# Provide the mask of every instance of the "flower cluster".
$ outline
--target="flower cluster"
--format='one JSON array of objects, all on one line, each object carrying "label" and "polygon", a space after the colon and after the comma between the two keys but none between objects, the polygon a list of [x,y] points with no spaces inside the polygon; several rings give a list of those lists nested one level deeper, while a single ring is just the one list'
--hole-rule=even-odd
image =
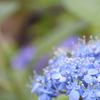
[{"label": "flower cluster", "polygon": [[[63,94],[68,95],[69,100],[100,100],[100,44],[99,40],[96,39],[95,42],[92,38],[88,43],[85,43],[85,39],[86,38],[80,39],[75,49],[69,52],[68,52],[64,49],[57,49],[59,50],[55,52],[55,56],[49,60],[48,65],[43,71],[44,71],[44,76],[38,75],[33,76],[35,77],[34,80],[30,80],[32,81],[32,87],[31,85],[32,90],[31,91],[32,93],[35,92],[39,95],[39,99],[37,100],[52,100],[52,98],[56,97],[59,95]],[[68,55],[70,52],[70,56]]]}]

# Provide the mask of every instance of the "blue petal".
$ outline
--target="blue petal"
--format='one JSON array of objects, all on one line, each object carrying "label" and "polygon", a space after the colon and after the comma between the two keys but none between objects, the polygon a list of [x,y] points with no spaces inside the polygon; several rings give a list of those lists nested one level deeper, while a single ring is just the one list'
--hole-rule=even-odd
[{"label": "blue petal", "polygon": [[66,72],[69,74],[71,72],[70,68],[66,68]]},{"label": "blue petal", "polygon": [[96,69],[100,69],[100,61],[98,60],[99,61],[95,61],[94,66]]},{"label": "blue petal", "polygon": [[94,75],[98,73],[98,70],[93,68],[91,69],[89,69],[88,72],[89,75]]},{"label": "blue petal", "polygon": [[66,77],[61,77],[59,80],[59,82],[65,82],[66,81]]},{"label": "blue petal", "polygon": [[54,73],[52,75],[53,80],[54,79],[58,79],[62,77],[60,73],[58,72]]},{"label": "blue petal", "polygon": [[84,92],[82,96],[84,99],[88,94],[88,92]]},{"label": "blue petal", "polygon": [[53,92],[42,88],[39,90],[42,91],[44,93],[49,94],[53,94]]},{"label": "blue petal", "polygon": [[100,91],[96,91],[98,92],[95,92],[95,95],[98,97],[100,97]]},{"label": "blue petal", "polygon": [[88,96],[83,100],[96,100],[96,98],[93,98],[89,96]]},{"label": "blue petal", "polygon": [[100,82],[100,74],[97,79],[98,79],[98,82]]},{"label": "blue petal", "polygon": [[73,88],[72,85],[67,85],[66,88],[70,90],[71,89]]},{"label": "blue petal", "polygon": [[77,82],[74,82],[73,85],[75,89],[79,89],[80,87],[81,86],[77,85]]},{"label": "blue petal", "polygon": [[79,92],[73,89],[70,93],[69,96],[69,100],[79,100],[80,97]]},{"label": "blue petal", "polygon": [[33,93],[40,85],[40,83],[36,83],[36,85],[32,88],[31,93]]},{"label": "blue petal", "polygon": [[49,60],[48,63],[49,64],[51,65],[52,64],[55,62],[55,59],[53,58]]},{"label": "blue petal", "polygon": [[83,74],[87,73],[87,69],[86,68],[82,68],[81,70]]},{"label": "blue petal", "polygon": [[80,85],[80,89],[78,90],[81,96],[82,96],[84,91],[83,90],[81,86]]},{"label": "blue petal", "polygon": [[89,96],[91,97],[95,97],[95,95],[92,90],[90,93],[89,91]]},{"label": "blue petal", "polygon": [[67,90],[66,95],[69,95],[71,91],[72,90]]},{"label": "blue petal", "polygon": [[46,94],[42,94],[44,95],[40,95],[38,99],[39,100],[51,100],[51,98]]},{"label": "blue petal", "polygon": [[65,88],[65,83],[61,83],[58,88],[58,90],[60,90],[64,88]]},{"label": "blue petal", "polygon": [[84,78],[85,82],[90,83],[94,82],[93,81],[93,80],[92,76],[88,75],[85,75]]},{"label": "blue petal", "polygon": [[100,90],[100,84],[97,84],[96,88],[99,90]]},{"label": "blue petal", "polygon": [[93,77],[93,82],[95,85],[98,81],[96,77]]},{"label": "blue petal", "polygon": [[76,87],[75,85],[75,89],[80,89],[80,86],[78,84]]},{"label": "blue petal", "polygon": [[73,85],[76,86],[77,86],[77,82],[73,82]]},{"label": "blue petal", "polygon": [[41,75],[37,75],[36,78],[36,80],[43,80],[43,77]]}]

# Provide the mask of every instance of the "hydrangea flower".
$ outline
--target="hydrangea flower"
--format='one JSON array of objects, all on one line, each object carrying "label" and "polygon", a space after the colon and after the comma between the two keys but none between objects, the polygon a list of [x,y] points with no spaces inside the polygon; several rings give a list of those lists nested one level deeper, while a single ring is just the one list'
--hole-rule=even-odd
[{"label": "hydrangea flower", "polygon": [[33,59],[36,53],[36,48],[35,47],[31,45],[26,45],[28,46],[25,46],[20,49],[19,50],[16,54],[12,56],[10,60],[10,64],[13,69],[20,70],[25,68],[26,66],[27,68],[28,63]]},{"label": "hydrangea flower", "polygon": [[32,83],[31,89],[32,87],[31,93],[35,92],[39,95],[39,99],[37,100],[51,100],[59,95],[64,94],[67,96],[68,95],[69,100],[100,100],[100,48],[100,42],[98,39],[94,40],[91,38],[89,42],[87,44],[84,37],[83,39],[80,39],[74,50],[70,51],[70,56],[68,56],[69,51],[67,48],[67,50],[63,48],[58,48],[58,50],[54,52],[55,56],[48,61],[48,66],[42,70],[44,72],[43,76],[39,75],[35,76],[34,80],[31,79]]}]

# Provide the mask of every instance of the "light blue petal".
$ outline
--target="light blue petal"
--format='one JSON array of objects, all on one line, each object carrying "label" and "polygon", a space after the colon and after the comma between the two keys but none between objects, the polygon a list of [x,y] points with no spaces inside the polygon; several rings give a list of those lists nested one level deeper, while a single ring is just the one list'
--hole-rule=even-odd
[{"label": "light blue petal", "polygon": [[73,85],[76,86],[77,84],[77,82],[73,82]]},{"label": "light blue petal", "polygon": [[59,80],[59,82],[65,82],[66,81],[66,77],[61,77]]},{"label": "light blue petal", "polygon": [[42,94],[44,95],[40,95],[38,99],[39,100],[51,100],[51,98],[46,94]]},{"label": "light blue petal", "polygon": [[94,75],[98,73],[98,70],[93,68],[91,69],[89,69],[88,72],[89,75]]},{"label": "light blue petal", "polygon": [[83,100],[94,100],[89,96],[88,96]]},{"label": "light blue petal", "polygon": [[41,85],[39,83],[35,83],[37,84],[32,88],[31,93],[35,92],[35,90]]},{"label": "light blue petal", "polygon": [[99,83],[100,81],[100,74],[97,79],[98,81]]},{"label": "light blue petal", "polygon": [[93,80],[92,76],[88,75],[85,75],[84,78],[85,82],[90,83],[94,82],[93,81]]},{"label": "light blue petal", "polygon": [[98,82],[97,78],[95,77],[93,77],[93,80],[94,84]]},{"label": "light blue petal", "polygon": [[42,91],[44,93],[49,94],[53,94],[53,92],[49,90],[43,89],[41,87],[40,91]]},{"label": "light blue petal", "polygon": [[58,72],[54,73],[52,75],[53,80],[54,79],[58,79],[62,77],[60,73]]},{"label": "light blue petal", "polygon": [[84,99],[88,94],[88,92],[84,92],[82,96]]},{"label": "light blue petal", "polygon": [[73,88],[72,85],[67,85],[66,88],[70,90],[71,89]]},{"label": "light blue petal", "polygon": [[89,93],[90,98],[91,97],[95,97],[95,95],[93,91],[92,91],[90,92]]},{"label": "light blue petal", "polygon": [[100,83],[99,84],[98,83],[96,87],[99,91],[100,89]]},{"label": "light blue petal", "polygon": [[81,96],[82,96],[84,92],[81,86],[80,85],[80,89],[78,90]]},{"label": "light blue petal", "polygon": [[100,70],[100,61],[98,60],[99,61],[95,61],[94,66],[95,68]]},{"label": "light blue petal", "polygon": [[43,80],[43,77],[41,75],[37,75],[36,77],[36,81],[38,79],[39,80]]},{"label": "light blue petal", "polygon": [[80,87],[81,86],[77,85],[76,84],[75,89],[80,89]]},{"label": "light blue petal", "polygon": [[61,83],[58,88],[58,90],[60,90],[64,88],[65,87],[65,83]]},{"label": "light blue petal", "polygon": [[79,92],[73,89],[70,93],[69,96],[69,100],[79,100],[80,97]]},{"label": "light blue petal", "polygon": [[100,91],[96,91],[98,92],[95,92],[95,95],[98,97],[100,97]]}]

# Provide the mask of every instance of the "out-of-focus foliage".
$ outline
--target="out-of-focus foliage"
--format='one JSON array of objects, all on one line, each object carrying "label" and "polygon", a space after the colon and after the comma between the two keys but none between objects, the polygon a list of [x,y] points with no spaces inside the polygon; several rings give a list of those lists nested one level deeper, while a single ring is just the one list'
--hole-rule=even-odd
[{"label": "out-of-focus foliage", "polygon": [[[89,1],[85,0],[84,1],[80,0],[77,0],[77,3],[76,0],[61,0],[64,2],[62,2],[64,5],[65,9],[71,11],[73,14],[79,18],[83,19],[90,23],[91,27],[95,27],[92,29],[91,28],[91,33],[97,33],[97,35],[100,31],[98,28],[100,27],[100,13],[99,12],[100,8],[99,4],[100,6],[100,1],[99,0],[93,1],[95,0],[87,0]],[[94,29],[95,28],[97,29]]]},{"label": "out-of-focus foliage", "polygon": [[5,18],[10,15],[14,12],[18,10],[20,6],[18,2],[16,1],[12,1],[14,2],[10,1],[10,2],[8,1],[6,2],[0,2],[0,21],[1,21]]},{"label": "out-of-focus foliage", "polygon": [[[75,35],[80,36],[86,35],[88,39],[90,35],[96,36],[96,34],[99,38],[100,28],[100,13],[99,15],[100,7],[100,1],[98,0],[46,0],[4,0],[0,1],[0,100],[37,100],[37,96],[35,94],[31,94],[30,92],[30,88],[29,88],[25,85],[30,83],[28,76],[33,74],[33,69],[38,70],[39,73],[42,73],[41,69],[47,65],[48,61],[52,54],[52,52],[51,54],[52,48],[56,47],[59,43],[65,39],[69,39],[70,41],[70,36],[74,37],[73,38],[72,41],[77,38],[76,37]],[[30,58],[30,51],[28,51],[24,49],[22,49],[31,45],[36,49],[34,50],[33,51],[34,56],[31,60]],[[57,100],[65,100],[67,99],[63,96],[57,98]],[[13,65],[12,67],[11,60],[12,59],[13,59]],[[19,69],[17,66],[20,64],[20,65]],[[25,67],[21,66],[23,65],[27,65]],[[66,44],[66,40],[64,43]],[[16,59],[13,58],[14,56]],[[23,50],[22,52],[20,51]],[[45,58],[47,59],[42,59]]]}]

